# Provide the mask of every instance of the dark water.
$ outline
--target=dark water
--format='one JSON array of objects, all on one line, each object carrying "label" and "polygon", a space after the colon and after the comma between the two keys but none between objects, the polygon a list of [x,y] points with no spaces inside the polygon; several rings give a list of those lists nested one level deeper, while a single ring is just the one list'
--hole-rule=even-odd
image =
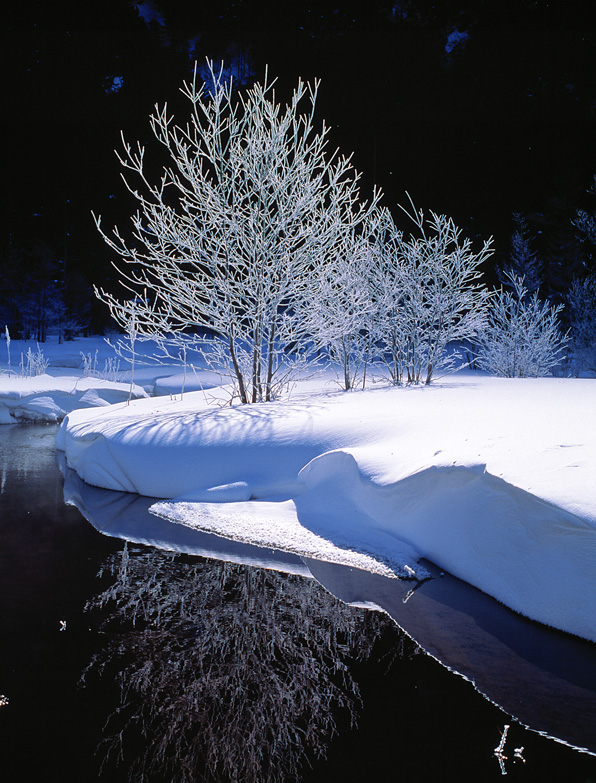
[{"label": "dark water", "polygon": [[[66,494],[79,508],[64,503],[63,480],[54,451],[55,426],[0,426],[0,694],[9,702],[0,707],[0,780],[4,782],[125,780],[171,782],[178,780],[291,780],[293,765],[301,765],[302,781],[375,781],[400,779],[489,781],[503,778],[502,768],[494,752],[505,724],[511,724],[501,761],[510,781],[596,781],[596,758],[522,727],[510,714],[574,745],[596,750],[596,649],[522,620],[456,580],[438,576],[410,594],[411,585],[223,541],[148,517],[146,499],[87,488],[67,473]],[[495,702],[508,706],[509,714],[488,701],[471,684],[423,653],[384,614],[351,607],[342,601],[380,605],[435,657],[465,675]],[[100,778],[99,769],[109,748],[113,751]]]}]

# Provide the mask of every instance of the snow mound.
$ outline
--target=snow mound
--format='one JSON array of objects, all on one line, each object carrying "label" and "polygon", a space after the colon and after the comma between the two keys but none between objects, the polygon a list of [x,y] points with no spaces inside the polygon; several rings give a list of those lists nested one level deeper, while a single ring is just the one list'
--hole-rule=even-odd
[{"label": "snow mound", "polygon": [[110,489],[128,491],[158,498],[186,496],[198,498],[197,492],[223,493],[222,487],[243,484],[242,497],[262,497],[278,493],[278,489],[295,480],[299,471],[306,463],[326,449],[326,431],[318,433],[307,424],[312,412],[307,405],[221,407],[210,407],[201,391],[184,395],[183,401],[160,398],[142,400],[130,406],[120,406],[104,413],[75,411],[68,416],[58,433],[57,446],[66,452],[68,465],[90,484]]},{"label": "snow mound", "polygon": [[174,395],[186,392],[208,390],[222,386],[226,382],[220,374],[206,370],[189,370],[185,373],[178,370],[170,374],[157,377],[154,380],[153,394],[157,396]]},{"label": "snow mound", "polygon": [[595,613],[596,603],[596,529],[589,523],[487,473],[482,465],[471,467],[432,467],[388,486],[377,485],[361,473],[352,454],[336,450],[317,457],[299,473],[304,485],[293,500],[282,502],[254,502],[191,503],[177,499],[152,505],[150,511],[167,519],[244,542],[276,548],[320,560],[354,566],[373,573],[426,578],[429,572],[417,562],[420,557],[427,558],[457,577],[475,585],[510,608],[547,625],[596,641]]}]

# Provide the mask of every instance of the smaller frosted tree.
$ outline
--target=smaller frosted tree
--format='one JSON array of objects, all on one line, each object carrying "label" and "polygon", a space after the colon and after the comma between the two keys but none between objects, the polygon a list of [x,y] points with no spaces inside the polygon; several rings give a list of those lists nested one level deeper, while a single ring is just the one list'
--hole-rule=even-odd
[{"label": "smaller frosted tree", "polygon": [[576,216],[572,223],[578,230],[579,238],[583,241],[587,240],[596,245],[596,216],[580,209],[576,211]]},{"label": "smaller frosted tree", "polygon": [[[593,212],[588,212],[582,209],[577,209],[575,218],[572,223],[578,231],[578,237],[582,242],[587,241],[596,246],[596,214]],[[587,192],[592,195],[596,195],[596,174]]]},{"label": "smaller frosted tree", "polygon": [[479,363],[481,368],[501,377],[538,377],[546,375],[563,360],[568,337],[560,330],[559,315],[563,305],[554,306],[539,299],[536,292],[530,295],[525,287],[523,278],[510,274],[508,278],[511,290],[500,289],[494,297],[486,326],[480,332],[476,341],[479,347]]},{"label": "smaller frosted tree", "polygon": [[349,237],[345,235],[332,260],[323,270],[311,291],[309,307],[310,327],[317,343],[325,345],[334,360],[343,367],[344,388],[351,388],[373,358],[385,364],[393,383],[430,383],[438,371],[448,371],[455,363],[456,354],[447,352],[447,345],[474,336],[484,321],[488,292],[480,280],[480,266],[492,253],[489,240],[478,253],[473,251],[470,240],[463,237],[451,218],[431,213],[429,220],[412,206],[412,211],[404,210],[417,227],[416,233],[406,237],[397,228],[388,209],[376,207]]},{"label": "smaller frosted tree", "polygon": [[492,254],[490,240],[486,241],[479,252],[474,252],[469,239],[463,237],[451,218],[431,212],[429,219],[411,203],[412,211],[402,208],[419,230],[406,238],[386,222],[385,235],[378,257],[378,285],[384,313],[380,318],[381,338],[387,349],[393,366],[392,375],[394,382],[421,383],[429,384],[439,370],[448,371],[454,363],[454,354],[447,355],[447,346],[451,343],[473,337],[484,322],[488,292],[480,280],[482,263]]},{"label": "smaller frosted tree", "polygon": [[318,349],[324,351],[338,369],[341,387],[346,390],[353,389],[360,380],[365,385],[367,368],[371,355],[377,309],[371,289],[371,261],[372,249],[363,233],[352,231],[343,237],[326,264],[319,269],[305,301],[305,320],[312,338]]},{"label": "smaller frosted tree", "polygon": [[519,213],[514,213],[514,219],[516,227],[511,239],[511,247],[509,260],[503,269],[497,270],[500,283],[506,287],[510,286],[512,277],[524,277],[524,285],[527,293],[531,294],[538,290],[542,282],[541,269],[541,262],[532,248],[527,222],[523,215]]},{"label": "smaller frosted tree", "polygon": [[368,248],[368,262],[367,266],[368,282],[368,296],[374,305],[373,318],[370,323],[371,343],[376,346],[378,361],[386,367],[393,383],[397,385],[402,383],[405,364],[404,360],[407,341],[405,325],[405,302],[406,298],[404,268],[400,251],[403,240],[402,232],[398,230],[388,209],[384,208],[377,210],[368,222],[366,236]]},{"label": "smaller frosted tree", "polygon": [[568,295],[569,318],[573,350],[576,358],[581,366],[596,374],[596,275],[591,275],[583,280],[575,279]]}]

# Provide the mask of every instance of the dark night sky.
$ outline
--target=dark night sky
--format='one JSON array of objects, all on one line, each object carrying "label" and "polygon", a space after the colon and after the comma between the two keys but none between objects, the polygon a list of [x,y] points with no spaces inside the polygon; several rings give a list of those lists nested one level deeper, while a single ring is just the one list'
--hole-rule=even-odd
[{"label": "dark night sky", "polygon": [[209,3],[153,0],[159,15],[148,23],[127,0],[104,0],[90,8],[75,0],[21,2],[6,13],[3,37],[5,172],[5,241],[41,239],[83,266],[91,256],[101,277],[103,248],[90,219],[92,209],[124,225],[131,208],[121,184],[114,151],[122,127],[130,140],[151,140],[147,118],[156,100],[178,106],[178,86],[189,74],[194,59],[240,57],[259,78],[266,63],[280,78],[280,89],[291,89],[297,77],[321,77],[319,116],[333,126],[333,141],[345,152],[354,152],[354,163],[362,171],[363,195],[368,195],[374,181],[385,191],[385,203],[391,208],[410,191],[417,205],[452,215],[467,233],[480,236],[495,235],[498,249],[506,250],[514,210],[541,216],[558,210],[565,221],[586,198],[585,192],[596,170],[596,28],[587,3],[571,0],[502,2],[495,0],[432,3],[426,0],[371,0],[367,2],[280,3],[261,0]]}]

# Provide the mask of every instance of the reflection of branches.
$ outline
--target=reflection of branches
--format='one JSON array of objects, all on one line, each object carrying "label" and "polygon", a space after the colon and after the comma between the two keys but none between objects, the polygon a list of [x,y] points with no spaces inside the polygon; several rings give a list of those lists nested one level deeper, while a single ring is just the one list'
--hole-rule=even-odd
[{"label": "reflection of branches", "polygon": [[[507,736],[510,726],[509,724],[505,724],[504,727],[499,744],[494,750],[494,755],[497,759],[499,763],[501,774],[506,775],[507,771],[505,762],[509,759],[505,754],[505,745],[507,740]],[[514,749],[514,761],[520,760],[525,764],[525,759],[523,756],[524,747],[522,746]]]},{"label": "reflection of branches", "polygon": [[[343,715],[353,725],[360,694],[347,665],[350,657],[366,658],[386,621],[380,614],[348,607],[332,597],[313,580],[225,563],[196,562],[156,551],[130,553],[128,549],[110,561],[105,569],[117,579],[87,607],[96,610],[110,608],[101,628],[113,635],[105,650],[89,665],[85,678],[93,671],[115,673],[121,687],[121,705],[106,722],[107,755],[116,753],[130,768],[130,778],[139,781],[162,780],[195,781],[200,770],[200,780],[260,782],[296,779],[301,764],[310,757],[323,757],[329,740],[337,732],[336,715]],[[141,754],[131,760],[135,738],[143,744]]]}]

